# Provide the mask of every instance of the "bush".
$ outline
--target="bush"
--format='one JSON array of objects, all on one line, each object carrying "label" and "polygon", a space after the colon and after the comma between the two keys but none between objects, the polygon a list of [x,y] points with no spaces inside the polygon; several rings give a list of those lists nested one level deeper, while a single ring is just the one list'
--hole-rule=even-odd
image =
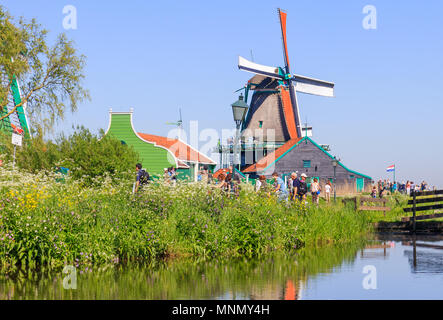
[{"label": "bush", "polygon": [[[138,154],[133,148],[110,136],[105,136],[102,130],[99,135],[94,135],[87,129],[83,127],[77,127],[73,134],[67,137],[63,134],[58,137],[55,142],[51,141],[45,141],[40,133],[24,143],[23,147],[17,148],[16,155],[16,162],[18,167],[29,172],[36,173],[42,170],[50,171],[54,171],[57,166],[65,167],[70,169],[70,175],[75,179],[82,179],[83,182],[89,185],[102,183],[104,177],[109,176],[114,180],[118,178],[128,178],[134,171],[135,166],[139,158]],[[8,140],[4,143],[6,154],[6,160],[12,161],[13,153],[13,147]]]}]

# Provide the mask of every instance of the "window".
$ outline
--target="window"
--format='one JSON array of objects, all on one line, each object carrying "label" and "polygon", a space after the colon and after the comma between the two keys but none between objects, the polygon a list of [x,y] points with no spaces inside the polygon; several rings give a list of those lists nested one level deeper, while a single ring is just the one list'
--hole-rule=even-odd
[{"label": "window", "polygon": [[311,160],[303,160],[303,168],[310,168],[311,166]]},{"label": "window", "polygon": [[259,128],[262,128],[263,126],[263,121],[259,121]]},{"label": "window", "polygon": [[350,179],[354,179],[356,177],[354,175],[350,175]]}]

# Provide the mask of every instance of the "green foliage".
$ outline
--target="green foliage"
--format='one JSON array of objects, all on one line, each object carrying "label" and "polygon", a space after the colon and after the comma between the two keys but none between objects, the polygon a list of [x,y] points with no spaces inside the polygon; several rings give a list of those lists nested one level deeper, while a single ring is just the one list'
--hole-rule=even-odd
[{"label": "green foliage", "polygon": [[[149,184],[141,193],[134,196],[131,192],[130,180],[106,182],[100,186],[88,187],[81,180],[67,179],[65,184],[56,183],[54,178],[40,173],[36,175],[22,175],[13,183],[2,182],[0,193],[0,257],[1,265],[8,269],[20,266],[32,267],[42,265],[60,267],[66,263],[82,266],[90,266],[129,260],[150,259],[168,256],[228,257],[255,256],[278,250],[292,250],[331,243],[338,244],[353,241],[372,229],[365,215],[360,215],[339,205],[318,207],[309,203],[281,203],[273,196],[255,193],[245,184],[239,196],[228,195],[206,184],[198,183],[189,184],[179,183],[176,188],[158,183]],[[0,167],[0,181],[5,181],[11,173]]]},{"label": "green foliage", "polygon": [[[70,176],[75,179],[82,179],[82,182],[88,185],[101,183],[103,179],[108,176],[114,180],[122,178],[129,179],[134,171],[135,165],[138,160],[138,154],[130,146],[122,144],[121,141],[105,135],[102,131],[100,136],[92,134],[89,130],[83,127],[79,127],[69,136],[60,135],[55,142],[44,140],[41,134],[34,137],[25,142],[22,148],[17,148],[16,155],[16,162],[19,167],[24,170],[36,173],[42,170],[53,171],[57,165],[70,169]],[[3,145],[7,146],[7,160],[12,161],[13,147],[9,141]]]},{"label": "green foliage", "polygon": [[101,137],[94,135],[88,130],[83,127],[79,127],[71,136],[67,137],[62,136],[58,141],[59,150],[63,158],[60,164],[64,167],[72,169],[72,177],[76,179],[84,178],[88,184],[94,183],[93,178],[109,175],[115,180],[123,177],[128,178],[134,171],[135,165],[138,161],[138,155],[133,148],[110,136],[106,136],[102,130]]},{"label": "green foliage", "polygon": [[[51,129],[56,120],[62,120],[67,109],[73,112],[77,109],[79,103],[89,99],[89,93],[83,86],[85,62],[85,56],[78,54],[73,42],[67,39],[66,34],[60,34],[56,39],[54,44],[49,44],[47,39],[48,31],[43,28],[35,20],[27,21],[23,18],[15,19],[0,5],[0,70],[1,74],[0,89],[0,112],[7,104],[7,98],[10,94],[10,86],[14,75],[19,80],[22,92],[22,102],[16,106],[11,112],[17,107],[26,103],[28,116],[31,123],[31,128],[38,129]],[[0,121],[10,115],[5,114],[0,117]]]}]

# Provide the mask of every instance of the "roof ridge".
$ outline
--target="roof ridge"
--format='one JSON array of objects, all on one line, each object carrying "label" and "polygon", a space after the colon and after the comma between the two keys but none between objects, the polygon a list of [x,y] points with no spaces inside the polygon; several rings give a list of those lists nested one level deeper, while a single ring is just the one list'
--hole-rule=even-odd
[{"label": "roof ridge", "polygon": [[[284,144],[255,163],[243,170],[243,172],[257,172],[257,170],[254,171],[253,169],[257,169],[257,165],[262,166],[261,163],[265,162],[264,167],[264,169],[268,168],[270,164],[274,163],[277,159],[281,157],[281,155],[276,156],[276,154],[282,152],[283,155],[284,153],[288,150],[295,144],[299,143],[299,142],[304,139],[298,138],[293,138],[284,143]],[[269,158],[270,158],[273,157],[273,161],[268,164]],[[281,151],[285,149],[285,148],[289,148],[285,151]]]},{"label": "roof ridge", "polygon": [[[146,139],[150,137],[159,140],[154,143],[159,144],[171,151],[178,160],[192,162],[199,162],[205,164],[216,164],[215,161],[210,158],[200,151],[194,148],[190,145],[182,140],[151,134],[141,133],[137,133],[142,136],[146,136]],[[183,159],[184,154],[180,151],[180,146],[175,150],[170,150],[171,144],[177,144],[175,143],[181,144],[185,147],[186,159]],[[196,160],[192,158],[191,154],[195,154]]]}]

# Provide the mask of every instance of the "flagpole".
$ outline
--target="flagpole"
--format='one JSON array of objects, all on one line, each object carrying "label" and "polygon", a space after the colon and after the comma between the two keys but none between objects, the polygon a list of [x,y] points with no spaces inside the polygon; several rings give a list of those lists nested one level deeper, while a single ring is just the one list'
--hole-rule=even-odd
[{"label": "flagpole", "polygon": [[396,180],[395,179],[396,168],[394,165],[393,178],[394,176],[394,182],[393,180],[394,184]]}]

